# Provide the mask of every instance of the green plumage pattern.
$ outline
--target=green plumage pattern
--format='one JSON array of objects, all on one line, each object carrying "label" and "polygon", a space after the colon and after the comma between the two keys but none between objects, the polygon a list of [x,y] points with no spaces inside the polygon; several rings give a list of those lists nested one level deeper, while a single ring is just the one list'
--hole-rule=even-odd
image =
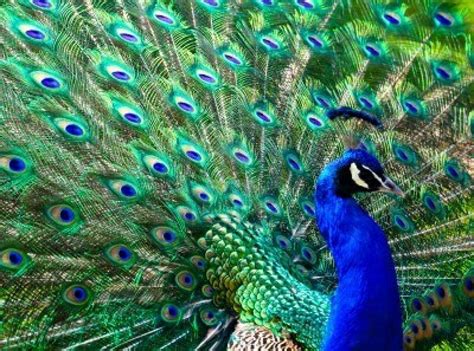
[{"label": "green plumage pattern", "polygon": [[[0,3],[0,347],[4,349],[84,349],[225,350],[238,322],[264,328],[277,337],[291,339],[306,350],[320,349],[329,312],[331,295],[337,285],[334,263],[315,225],[314,184],[322,168],[341,154],[346,136],[357,136],[368,151],[373,152],[407,195],[403,199],[374,193],[358,195],[358,199],[387,234],[395,262],[404,312],[405,350],[469,350],[474,341],[474,198],[472,194],[474,118],[473,2],[466,0],[385,1],[381,0],[116,0],[11,0]],[[346,105],[379,116],[385,130],[376,130],[356,121],[328,120],[327,110]]]}]

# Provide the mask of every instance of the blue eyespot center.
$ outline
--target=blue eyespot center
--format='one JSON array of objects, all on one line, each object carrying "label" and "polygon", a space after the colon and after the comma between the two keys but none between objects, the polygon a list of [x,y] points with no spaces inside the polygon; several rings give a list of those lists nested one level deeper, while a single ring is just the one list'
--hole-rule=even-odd
[{"label": "blue eyespot center", "polygon": [[278,210],[276,206],[272,203],[270,202],[266,202],[265,204],[266,206],[271,212],[276,213],[278,212]]},{"label": "blue eyespot center", "polygon": [[397,225],[403,229],[406,228],[406,224],[404,220],[398,216],[396,216],[395,220]]},{"label": "blue eyespot center", "polygon": [[194,111],[194,107],[189,103],[180,101],[180,102],[177,103],[178,107],[182,110],[186,112],[192,112]]},{"label": "blue eyespot center", "polygon": [[126,41],[131,42],[137,42],[138,40],[136,36],[130,33],[119,33],[120,37]]},{"label": "blue eyespot center", "polygon": [[255,114],[256,114],[258,118],[265,122],[267,122],[267,123],[271,121],[271,120],[264,112],[257,110]]},{"label": "blue eyespot center", "polygon": [[451,78],[451,75],[449,71],[442,67],[437,67],[435,70],[439,77],[447,80]]},{"label": "blue eyespot center", "polygon": [[127,248],[123,246],[119,248],[118,252],[118,256],[124,261],[128,261],[132,256],[131,251]]},{"label": "blue eyespot center", "polygon": [[33,39],[40,40],[41,40],[45,38],[45,34],[38,30],[32,29],[28,30],[24,33],[29,37]]},{"label": "blue eyespot center", "polygon": [[244,206],[243,205],[243,202],[238,199],[234,199],[232,202],[235,206],[240,207]]},{"label": "blue eyespot center", "polygon": [[12,157],[9,162],[9,169],[15,172],[21,172],[26,169],[26,165],[25,161],[18,157]]},{"label": "blue eyespot center", "polygon": [[457,170],[452,166],[448,166],[447,169],[448,173],[453,177],[455,178],[459,177],[459,174]]},{"label": "blue eyespot center", "polygon": [[155,18],[162,22],[169,24],[173,24],[174,23],[173,19],[163,14],[155,14]]},{"label": "blue eyespot center", "polygon": [[418,311],[422,310],[422,304],[420,300],[418,299],[414,299],[413,302],[413,306],[416,311]]},{"label": "blue eyespot center", "polygon": [[234,153],[235,157],[240,161],[246,163],[248,163],[250,160],[248,156],[241,152],[238,151]]},{"label": "blue eyespot center", "polygon": [[263,44],[269,48],[274,49],[278,49],[279,47],[278,43],[268,38],[263,38],[262,41]]},{"label": "blue eyespot center", "polygon": [[298,162],[291,158],[289,158],[288,161],[289,164],[292,169],[297,170],[297,171],[301,169],[301,167],[298,163]]},{"label": "blue eyespot center", "polygon": [[9,260],[11,264],[16,266],[21,264],[23,260],[23,255],[17,251],[11,251],[9,254]]},{"label": "blue eyespot center", "polygon": [[121,194],[127,197],[132,197],[136,195],[137,193],[136,189],[131,185],[129,184],[125,184],[120,188]]},{"label": "blue eyespot center", "polygon": [[153,169],[158,172],[161,173],[167,173],[168,169],[166,165],[163,163],[159,162],[155,162],[153,165]]},{"label": "blue eyespot center", "polygon": [[307,38],[310,43],[315,46],[319,48],[322,48],[324,44],[323,43],[320,39],[313,35],[309,35]]},{"label": "blue eyespot center", "polygon": [[62,221],[68,223],[74,220],[75,216],[74,212],[69,208],[63,208],[60,212],[60,217]]},{"label": "blue eyespot center", "polygon": [[440,296],[442,298],[444,298],[446,296],[446,292],[444,288],[442,287],[438,287],[436,290],[436,291],[439,297]]},{"label": "blue eyespot center", "polygon": [[306,9],[310,9],[314,8],[314,5],[310,2],[306,0],[298,0],[296,1],[297,5]]},{"label": "blue eyespot center", "polygon": [[198,161],[200,161],[202,159],[201,155],[197,152],[192,150],[186,152],[186,155],[193,160]]},{"label": "blue eyespot center", "polygon": [[470,291],[474,291],[474,283],[472,279],[470,278],[466,278],[464,285],[467,290]]},{"label": "blue eyespot center", "polygon": [[216,7],[220,4],[215,0],[202,0],[207,4],[211,6]]},{"label": "blue eyespot center", "polygon": [[418,113],[418,107],[413,103],[409,101],[406,101],[404,104],[404,106],[410,111],[408,112],[414,113]]},{"label": "blue eyespot center", "polygon": [[60,87],[60,83],[57,79],[50,77],[48,77],[41,80],[41,84],[46,87],[51,89],[55,89]]},{"label": "blue eyespot center", "polygon": [[206,201],[209,200],[209,195],[208,195],[205,193],[200,193],[199,196],[201,199]]},{"label": "blue eyespot center", "polygon": [[201,74],[198,74],[198,77],[203,81],[209,83],[215,83],[215,78],[209,75],[203,73],[199,73]]},{"label": "blue eyespot center", "polygon": [[124,114],[125,119],[133,123],[137,124],[141,122],[141,117],[137,114],[129,112]]},{"label": "blue eyespot center", "polygon": [[380,56],[380,53],[378,49],[372,45],[371,44],[367,44],[365,47],[366,52],[370,54],[372,56],[376,56],[376,57]]},{"label": "blue eyespot center", "polygon": [[437,12],[435,15],[435,19],[440,25],[445,26],[447,27],[452,25],[453,23],[453,21],[446,15],[440,12]]},{"label": "blue eyespot center", "polygon": [[314,210],[311,206],[307,205],[304,205],[303,207],[306,212],[312,216],[316,215],[315,214],[315,211]]},{"label": "blue eyespot center", "polygon": [[383,16],[388,22],[395,25],[399,25],[401,23],[399,19],[394,15],[390,13],[385,13]]},{"label": "blue eyespot center", "polygon": [[371,109],[375,106],[374,105],[369,99],[364,97],[360,97],[359,100],[363,106],[365,106],[367,108]]},{"label": "blue eyespot center", "polygon": [[190,221],[195,219],[195,215],[194,214],[190,212],[186,212],[184,215],[185,219]]},{"label": "blue eyespot center", "polygon": [[432,210],[436,210],[436,205],[434,201],[431,197],[427,197],[425,200],[426,205]]},{"label": "blue eyespot center", "polygon": [[311,117],[308,119],[310,123],[318,127],[321,127],[322,125],[321,121],[318,119],[314,117]]},{"label": "blue eyespot center", "polygon": [[418,326],[415,324],[411,324],[411,327],[410,327],[412,331],[414,334],[418,334],[419,330]]},{"label": "blue eyespot center", "polygon": [[167,311],[169,316],[173,317],[177,317],[179,312],[177,308],[174,306],[168,306]]},{"label": "blue eyespot center", "polygon": [[114,71],[113,73],[112,71],[112,76],[117,79],[120,80],[126,81],[130,79],[130,75],[123,71]]},{"label": "blue eyespot center", "polygon": [[163,238],[164,238],[166,242],[173,242],[175,240],[176,236],[173,232],[167,231],[163,234]]},{"label": "blue eyespot center", "polygon": [[85,300],[87,296],[87,293],[85,289],[81,287],[75,287],[73,293],[73,294],[75,298],[78,302],[81,302]]},{"label": "blue eyespot center", "polygon": [[229,53],[226,53],[223,55],[225,59],[231,63],[236,65],[240,65],[242,64],[241,60],[240,60],[235,56]]},{"label": "blue eyespot center", "polygon": [[68,124],[65,128],[65,131],[69,134],[75,136],[80,136],[84,134],[83,128],[78,125],[79,124],[70,123],[72,124]]},{"label": "blue eyespot center", "polygon": [[325,98],[321,97],[316,97],[316,100],[319,105],[324,108],[329,108],[330,106],[330,105]]},{"label": "blue eyespot center", "polygon": [[49,0],[33,0],[32,3],[37,6],[43,8],[50,8],[51,6],[51,2],[50,4]]},{"label": "blue eyespot center", "polygon": [[397,154],[402,160],[407,161],[408,159],[408,155],[401,149],[397,149]]}]

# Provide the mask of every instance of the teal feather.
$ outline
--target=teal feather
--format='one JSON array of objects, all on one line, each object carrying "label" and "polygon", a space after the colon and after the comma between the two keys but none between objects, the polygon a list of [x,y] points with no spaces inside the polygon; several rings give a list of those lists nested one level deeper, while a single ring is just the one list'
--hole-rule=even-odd
[{"label": "teal feather", "polygon": [[[197,0],[121,1],[19,0],[0,4],[0,142],[0,297],[3,319],[0,335],[1,349],[123,349],[224,349],[238,339],[245,324],[245,348],[271,347],[260,339],[263,330],[279,340],[309,350],[321,349],[331,307],[331,296],[338,284],[336,264],[314,222],[318,210],[311,195],[322,169],[348,148],[362,148],[376,157],[405,193],[404,198],[363,193],[355,197],[386,234],[396,269],[404,322],[405,350],[468,349],[474,339],[472,161],[474,122],[472,107],[473,52],[472,47],[472,5],[468,0],[385,2],[381,1],[259,0]],[[385,130],[376,130],[356,120],[330,120],[331,111],[343,106],[363,111],[379,118]],[[363,336],[352,335],[355,343]]]}]

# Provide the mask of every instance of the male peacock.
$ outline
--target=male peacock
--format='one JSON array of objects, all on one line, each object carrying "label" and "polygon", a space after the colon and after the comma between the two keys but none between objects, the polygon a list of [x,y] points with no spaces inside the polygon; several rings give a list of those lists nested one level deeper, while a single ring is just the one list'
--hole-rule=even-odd
[{"label": "male peacock", "polygon": [[[473,101],[472,1],[292,0],[114,0],[11,0],[0,4],[0,99],[0,344],[3,349],[68,349],[247,350],[251,349],[406,350],[437,348],[467,351],[474,341],[474,259],[472,173],[474,118],[470,111]],[[406,194],[400,198],[396,182]]]}]

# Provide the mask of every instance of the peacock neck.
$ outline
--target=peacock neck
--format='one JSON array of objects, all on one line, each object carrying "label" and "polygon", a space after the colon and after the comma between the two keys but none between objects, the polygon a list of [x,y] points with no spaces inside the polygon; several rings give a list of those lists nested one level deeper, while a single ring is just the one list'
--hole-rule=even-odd
[{"label": "peacock neck", "polygon": [[319,178],[316,192],[317,220],[319,229],[325,239],[335,261],[338,278],[338,285],[331,306],[331,310],[325,336],[324,350],[351,350],[355,349],[374,350],[394,350],[398,351],[402,349],[402,330],[401,309],[395,269],[387,239],[383,231],[362,207],[351,197],[341,197],[336,194],[333,173],[331,169],[326,169]]}]

